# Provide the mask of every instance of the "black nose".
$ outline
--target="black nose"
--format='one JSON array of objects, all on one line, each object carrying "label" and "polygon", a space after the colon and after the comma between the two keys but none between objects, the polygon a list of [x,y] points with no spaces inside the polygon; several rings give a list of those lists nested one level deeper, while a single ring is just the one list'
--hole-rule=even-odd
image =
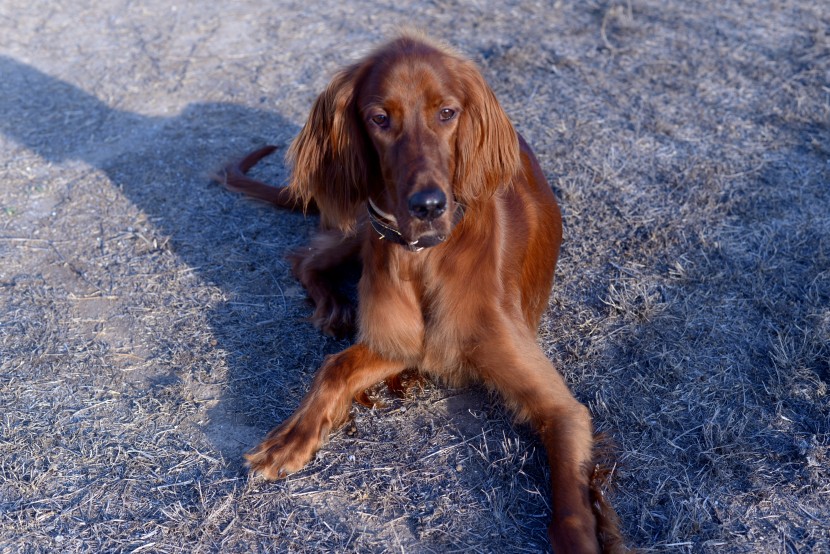
[{"label": "black nose", "polygon": [[420,220],[431,221],[437,218],[445,211],[447,200],[446,195],[439,189],[427,189],[415,193],[408,199],[408,207],[411,214]]}]

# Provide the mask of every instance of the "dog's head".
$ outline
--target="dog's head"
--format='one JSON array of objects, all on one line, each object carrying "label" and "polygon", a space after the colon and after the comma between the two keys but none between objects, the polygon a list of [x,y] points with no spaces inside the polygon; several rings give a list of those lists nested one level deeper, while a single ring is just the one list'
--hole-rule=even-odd
[{"label": "dog's head", "polygon": [[497,189],[510,183],[519,167],[518,137],[499,103],[474,64],[446,48],[435,45],[411,33],[386,44],[360,62],[338,73],[314,104],[308,120],[287,154],[293,169],[292,188],[307,201],[313,198],[320,208],[324,225],[349,232],[368,201],[397,229],[406,242],[429,246],[442,242],[458,220],[459,208],[490,197]]}]

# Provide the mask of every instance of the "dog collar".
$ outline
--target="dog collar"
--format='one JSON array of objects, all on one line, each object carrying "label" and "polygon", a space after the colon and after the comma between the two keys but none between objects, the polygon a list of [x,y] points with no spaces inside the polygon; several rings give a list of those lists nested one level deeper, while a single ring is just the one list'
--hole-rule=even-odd
[{"label": "dog collar", "polygon": [[[370,197],[367,204],[367,209],[370,222],[373,228],[378,234],[381,240],[385,240],[403,246],[412,252],[417,252],[433,245],[424,245],[420,244],[420,240],[412,242],[406,241],[397,227],[397,220],[393,215],[385,212],[378,207]],[[461,205],[457,203],[457,210],[454,218],[456,223],[460,220],[463,215],[463,209]]]},{"label": "dog collar", "polygon": [[397,221],[394,216],[383,211],[369,198],[367,208],[370,221],[373,228],[378,234],[381,239],[403,246],[414,253],[421,250],[425,247],[418,245],[418,241],[410,243],[404,239],[401,233],[396,227]]}]

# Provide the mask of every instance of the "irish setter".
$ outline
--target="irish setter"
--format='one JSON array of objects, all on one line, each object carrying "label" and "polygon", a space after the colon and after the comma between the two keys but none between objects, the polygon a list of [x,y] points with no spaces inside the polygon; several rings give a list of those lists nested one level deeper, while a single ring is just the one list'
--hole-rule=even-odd
[{"label": "irish setter", "polygon": [[[548,533],[556,553],[614,551],[623,548],[616,515],[599,490],[593,456],[593,434],[590,413],[574,396],[536,342],[536,328],[547,305],[562,235],[559,207],[533,153],[516,131],[477,68],[462,56],[417,34],[406,33],[338,73],[314,103],[309,118],[287,153],[293,171],[289,187],[271,187],[246,176],[247,170],[274,148],[269,146],[226,168],[224,178],[227,187],[290,209],[300,205],[320,211],[322,229],[310,245],[292,255],[293,270],[315,305],[313,323],[327,334],[341,334],[356,326],[356,344],[325,360],[297,411],[274,430],[246,457],[252,471],[272,480],[300,470],[322,445],[331,431],[346,421],[352,400],[379,382],[393,383],[403,371],[414,370],[454,385],[477,379],[499,394],[520,421],[529,421],[542,438],[550,464],[553,516]],[[342,291],[343,266],[357,260],[362,267],[356,308]]]}]

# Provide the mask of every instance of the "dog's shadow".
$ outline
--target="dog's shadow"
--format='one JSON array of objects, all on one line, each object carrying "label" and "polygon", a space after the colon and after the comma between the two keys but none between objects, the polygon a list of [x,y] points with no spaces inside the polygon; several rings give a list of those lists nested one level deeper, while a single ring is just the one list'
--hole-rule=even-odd
[{"label": "dog's shadow", "polygon": [[[289,415],[299,402],[324,355],[342,350],[350,342],[326,338],[306,321],[311,312],[305,292],[289,272],[284,254],[306,243],[317,228],[317,218],[279,210],[226,191],[210,178],[224,163],[270,141],[282,148],[267,161],[261,178],[279,185],[288,177],[280,156],[299,128],[273,111],[226,103],[194,103],[173,117],[154,117],[115,109],[79,88],[8,57],[0,56],[0,95],[0,132],[55,165],[78,160],[104,172],[114,187],[143,212],[174,253],[208,285],[220,288],[228,300],[204,309],[210,328],[203,366],[221,357],[227,367],[225,377],[198,375],[194,378],[219,380],[220,396],[211,408],[205,432],[231,467],[241,467],[241,453],[255,445],[268,429]],[[146,386],[180,384],[186,371],[210,372],[209,368],[176,367],[145,371]],[[156,349],[189,347],[187,337],[173,337],[165,344],[154,345]],[[466,408],[453,409],[453,393],[447,402],[460,421],[467,417]],[[484,393],[472,391],[484,403]],[[356,281],[359,270],[349,277]],[[90,232],[78,227],[77,233]]]},{"label": "dog's shadow", "polygon": [[[343,348],[344,343],[325,338],[303,319],[311,314],[304,293],[287,270],[284,253],[306,242],[316,227],[316,218],[280,211],[225,191],[209,177],[224,163],[268,141],[284,147],[299,128],[273,111],[226,103],[194,103],[173,117],[147,116],[113,108],[79,88],[6,56],[0,56],[0,133],[53,164],[81,161],[104,172],[114,187],[147,216],[155,235],[207,286],[219,288],[226,299],[203,309],[209,324],[207,347],[192,337],[169,337],[169,344],[154,344],[148,348],[201,348],[206,358],[187,367],[168,363],[166,367],[146,370],[146,386],[181,384],[186,372],[198,373],[190,381],[213,381],[218,384],[205,394],[216,395],[205,432],[231,467],[241,468],[241,453],[255,445],[269,426],[285,418],[295,406],[323,355]],[[286,179],[280,150],[267,165],[265,180],[279,184]],[[225,363],[226,376],[211,375],[211,365]],[[79,227],[77,234],[94,232]]]}]

